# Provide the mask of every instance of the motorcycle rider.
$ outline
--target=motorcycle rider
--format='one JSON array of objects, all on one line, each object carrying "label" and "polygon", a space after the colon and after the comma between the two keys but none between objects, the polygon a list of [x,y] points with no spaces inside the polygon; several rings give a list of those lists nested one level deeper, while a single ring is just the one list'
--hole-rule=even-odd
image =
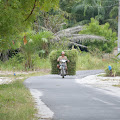
[{"label": "motorcycle rider", "polygon": [[[61,56],[58,57],[57,62],[59,62],[59,64],[57,64],[58,69],[60,69],[60,60],[67,60],[65,61],[70,62],[67,58],[67,56],[65,56],[65,52],[63,51],[62,50]],[[67,70],[67,63],[66,65],[66,72]]]}]

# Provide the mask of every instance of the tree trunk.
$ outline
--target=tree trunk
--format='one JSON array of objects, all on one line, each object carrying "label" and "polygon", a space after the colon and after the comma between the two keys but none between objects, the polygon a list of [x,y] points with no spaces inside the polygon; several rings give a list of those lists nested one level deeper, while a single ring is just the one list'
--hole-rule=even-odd
[{"label": "tree trunk", "polygon": [[9,59],[8,56],[9,50],[5,51],[3,51],[0,56],[1,56],[1,60],[4,62],[8,60]]}]

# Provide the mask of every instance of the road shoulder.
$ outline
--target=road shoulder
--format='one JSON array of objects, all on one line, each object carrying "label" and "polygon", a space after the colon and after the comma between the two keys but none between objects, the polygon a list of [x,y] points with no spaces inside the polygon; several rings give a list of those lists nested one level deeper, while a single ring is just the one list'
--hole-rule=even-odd
[{"label": "road shoulder", "polygon": [[116,86],[119,86],[120,84],[120,77],[102,77],[102,74],[105,74],[103,73],[101,74],[91,75],[88,76],[80,79],[76,79],[76,81],[75,79],[76,83],[86,86],[93,87],[105,92],[105,93],[110,94],[115,96],[120,97],[120,88]]}]

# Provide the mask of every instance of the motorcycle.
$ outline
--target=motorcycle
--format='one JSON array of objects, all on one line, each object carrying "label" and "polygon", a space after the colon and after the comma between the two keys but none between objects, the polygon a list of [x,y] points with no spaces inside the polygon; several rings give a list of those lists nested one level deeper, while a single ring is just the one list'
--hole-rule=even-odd
[{"label": "motorcycle", "polygon": [[63,79],[65,75],[66,77],[66,71],[67,73],[66,68],[66,64],[67,60],[60,60],[60,74],[62,77]]}]

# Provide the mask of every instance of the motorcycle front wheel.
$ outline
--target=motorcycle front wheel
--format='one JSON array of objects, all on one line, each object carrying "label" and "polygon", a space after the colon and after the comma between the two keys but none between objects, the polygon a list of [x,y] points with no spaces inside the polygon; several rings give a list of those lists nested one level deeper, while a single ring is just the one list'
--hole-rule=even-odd
[{"label": "motorcycle front wheel", "polygon": [[64,78],[65,74],[64,68],[62,66],[61,73],[62,78]]}]

